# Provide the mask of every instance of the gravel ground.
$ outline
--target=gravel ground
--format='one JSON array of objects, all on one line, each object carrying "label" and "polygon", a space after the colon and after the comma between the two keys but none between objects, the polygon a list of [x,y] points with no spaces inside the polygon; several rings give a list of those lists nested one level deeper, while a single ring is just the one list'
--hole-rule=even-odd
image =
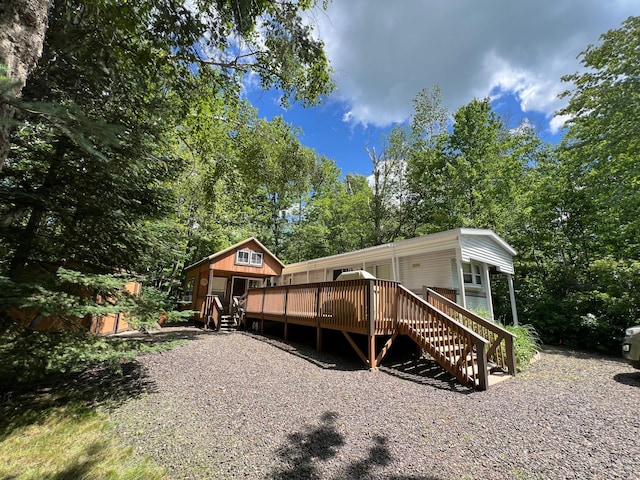
[{"label": "gravel ground", "polygon": [[311,343],[290,342],[248,333],[193,333],[193,341],[172,351],[140,357],[150,390],[110,413],[116,431],[141,454],[148,455],[168,469],[172,479],[449,479],[640,479],[640,372],[615,359],[548,348],[526,372],[482,392],[473,392],[459,385],[428,360],[415,361],[395,350],[378,371],[366,371],[340,337],[324,337],[338,343],[333,352],[318,354]]}]

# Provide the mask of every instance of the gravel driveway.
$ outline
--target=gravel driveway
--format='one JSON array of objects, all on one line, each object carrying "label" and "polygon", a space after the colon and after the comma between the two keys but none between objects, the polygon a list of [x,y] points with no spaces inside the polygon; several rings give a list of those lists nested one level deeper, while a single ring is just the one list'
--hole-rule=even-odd
[{"label": "gravel driveway", "polygon": [[379,371],[366,371],[345,342],[336,339],[338,352],[316,354],[312,343],[289,342],[242,332],[228,334],[203,332],[185,345],[164,353],[139,358],[151,389],[111,413],[115,430],[140,453],[148,455],[169,469],[170,478],[181,479],[529,479],[640,479],[640,372],[615,359],[553,349],[544,351],[538,361],[516,377],[480,393],[461,387],[428,360],[415,361],[396,350]]}]

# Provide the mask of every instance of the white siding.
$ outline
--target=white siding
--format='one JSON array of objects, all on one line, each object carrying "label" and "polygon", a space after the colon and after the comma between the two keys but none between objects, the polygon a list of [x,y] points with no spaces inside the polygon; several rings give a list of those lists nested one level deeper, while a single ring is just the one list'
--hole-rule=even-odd
[{"label": "white siding", "polygon": [[400,277],[400,282],[409,289],[414,290],[418,290],[425,286],[430,286],[448,288],[453,288],[453,282],[451,268],[451,258],[455,258],[455,250],[452,249],[443,251],[427,253],[398,258]]},{"label": "white siding", "polygon": [[293,275],[293,279],[292,284],[302,284],[307,283],[307,274],[308,273],[304,272],[302,273],[298,273]]},{"label": "white siding", "polygon": [[316,283],[323,282],[324,280],[324,269],[320,270],[315,270],[310,272],[309,275],[309,283]]},{"label": "white siding", "polygon": [[389,262],[388,264],[378,265],[376,266],[376,270],[375,274],[378,279],[387,280],[393,280],[393,277],[391,269],[391,265]]},{"label": "white siding", "polygon": [[513,262],[511,254],[495,242],[489,237],[476,235],[471,236],[462,236],[460,242],[463,262],[467,262],[474,260],[486,263],[491,266],[496,266],[500,272],[514,274]]},{"label": "white siding", "polygon": [[471,310],[479,314],[485,315],[490,311],[488,307],[487,298],[485,297],[476,296],[467,292],[466,301],[467,305],[467,309]]}]

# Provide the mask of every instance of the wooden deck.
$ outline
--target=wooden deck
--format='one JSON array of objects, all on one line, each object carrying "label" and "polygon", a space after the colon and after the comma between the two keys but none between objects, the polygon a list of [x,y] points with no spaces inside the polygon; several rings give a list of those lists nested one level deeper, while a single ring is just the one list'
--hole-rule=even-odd
[{"label": "wooden deck", "polygon": [[[427,300],[419,297],[396,282],[372,279],[268,287],[248,290],[245,317],[248,321],[260,320],[264,332],[264,321],[284,322],[284,334],[287,339],[289,325],[301,325],[316,328],[316,348],[322,351],[322,333],[324,329],[340,330],[367,367],[374,368],[378,366],[398,335],[407,335],[423,350],[430,355],[463,384],[483,390],[489,387],[489,369],[497,369],[509,375],[515,375],[514,336],[502,328],[464,309],[431,289],[426,290]],[[364,335],[367,339],[367,347],[363,353],[351,335]],[[382,347],[376,351],[376,345],[383,343]]]}]

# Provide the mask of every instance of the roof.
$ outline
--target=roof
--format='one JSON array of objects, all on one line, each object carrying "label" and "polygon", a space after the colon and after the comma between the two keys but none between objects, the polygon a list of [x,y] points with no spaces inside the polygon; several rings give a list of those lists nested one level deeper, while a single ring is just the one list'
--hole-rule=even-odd
[{"label": "roof", "polygon": [[211,255],[200,260],[184,268],[183,271],[185,271],[200,265],[203,263],[210,262],[215,259],[219,257],[223,256],[230,252],[243,246],[244,245],[253,241],[266,253],[274,259],[284,268],[285,266],[277,257],[258,240],[254,237],[251,237],[228,247]]},{"label": "roof", "polygon": [[412,253],[421,253],[429,251],[443,250],[449,248],[460,248],[460,238],[466,236],[483,236],[490,239],[512,256],[517,252],[505,241],[491,230],[485,229],[459,228],[376,246],[326,257],[319,258],[287,265],[285,267],[285,274],[304,271],[311,265],[322,262],[326,267],[340,266],[349,261],[353,262],[365,260],[373,261],[389,257],[391,249],[397,255],[408,255]]}]

